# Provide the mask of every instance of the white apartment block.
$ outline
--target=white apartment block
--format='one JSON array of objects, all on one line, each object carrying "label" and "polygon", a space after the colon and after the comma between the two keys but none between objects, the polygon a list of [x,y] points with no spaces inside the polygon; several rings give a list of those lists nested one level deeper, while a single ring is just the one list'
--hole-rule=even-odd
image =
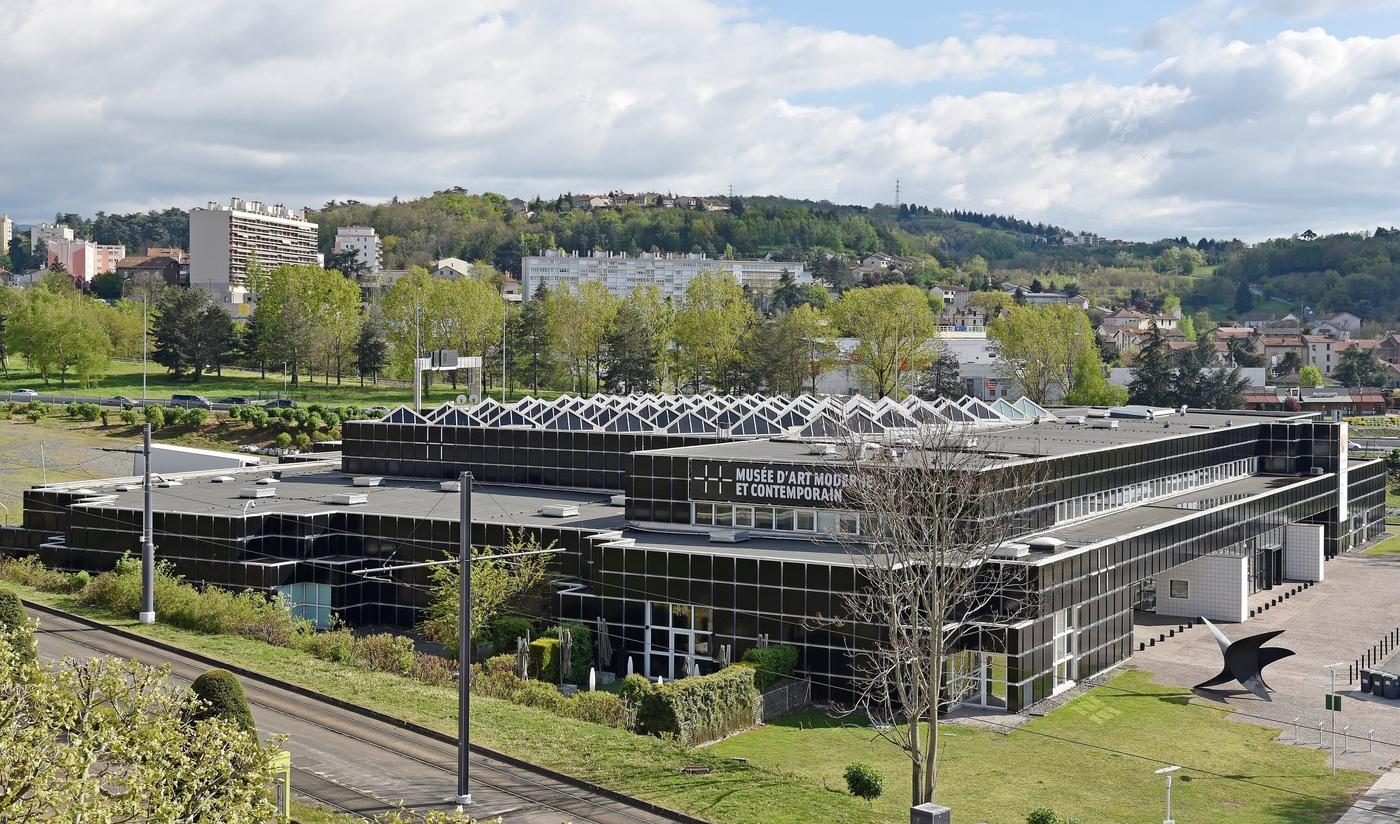
[{"label": "white apartment block", "polygon": [[334,244],[334,251],[339,252],[354,250],[357,259],[365,268],[367,273],[379,273],[382,269],[382,243],[374,228],[365,226],[346,226],[338,228]]},{"label": "white apartment block", "polygon": [[657,286],[665,297],[682,301],[691,280],[702,272],[729,272],[740,284],[758,292],[772,292],[784,272],[790,273],[797,283],[811,283],[813,278],[800,262],[710,259],[703,254],[643,253],[635,257],[617,253],[595,251],[585,255],[553,249],[540,256],[522,257],[521,289],[527,301],[543,283],[550,290],[565,284],[576,290],[586,281],[600,281],[613,295],[624,296],[639,286],[650,284]]},{"label": "white apartment block", "polygon": [[0,252],[7,252],[13,235],[14,224],[7,214],[0,215]]},{"label": "white apartment block", "polygon": [[66,225],[57,225],[49,223],[41,223],[31,227],[30,232],[31,249],[37,246],[41,239],[47,246],[58,242],[75,240],[74,229]]},{"label": "white apartment block", "polygon": [[190,285],[210,292],[215,301],[225,305],[237,317],[245,317],[251,314],[246,285],[247,262],[253,257],[268,270],[284,265],[315,265],[318,260],[317,244],[318,232],[317,225],[306,221],[304,211],[233,197],[227,207],[212,201],[205,207],[190,210]]}]

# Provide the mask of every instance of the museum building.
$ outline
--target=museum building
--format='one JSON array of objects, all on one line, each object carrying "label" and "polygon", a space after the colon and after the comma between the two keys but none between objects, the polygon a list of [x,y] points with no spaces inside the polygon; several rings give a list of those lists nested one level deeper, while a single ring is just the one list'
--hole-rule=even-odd
[{"label": "museum building", "polygon": [[[323,625],[336,613],[352,623],[410,626],[422,617],[430,569],[393,569],[455,555],[459,532],[457,476],[472,471],[472,541],[498,547],[526,537],[555,549],[557,617],[607,622],[617,667],[669,679],[718,666],[722,648],[734,659],[760,641],[793,644],[819,699],[849,700],[853,655],[879,644],[883,628],[847,614],[844,594],[863,586],[861,539],[874,533],[868,514],[842,506],[852,442],[889,454],[918,447],[930,431],[983,458],[985,468],[1032,467],[1033,486],[1016,512],[999,513],[1013,531],[989,561],[1015,582],[1003,610],[978,625],[950,675],[950,698],[974,705],[1017,711],[1131,657],[1135,610],[1231,622],[1248,620],[1248,595],[1290,580],[1322,580],[1326,560],[1383,533],[1384,477],[1380,461],[1349,458],[1346,424],[1310,414],[1124,408],[1043,410],[1028,402],[938,401],[706,396],[575,397],[440,408],[424,415],[400,407],[380,421],[346,421],[340,460],[158,477],[154,518],[158,556],[192,581],[285,594],[298,612]],[[139,546],[142,489],[134,478],[40,486],[26,491],[23,526],[0,530],[0,545],[69,569],[103,570]]]}]

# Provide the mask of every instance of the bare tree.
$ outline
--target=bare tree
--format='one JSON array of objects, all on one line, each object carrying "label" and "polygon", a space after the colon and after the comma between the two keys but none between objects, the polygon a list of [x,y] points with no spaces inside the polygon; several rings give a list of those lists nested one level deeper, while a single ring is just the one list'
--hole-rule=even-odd
[{"label": "bare tree", "polygon": [[857,564],[857,587],[844,598],[847,614],[877,626],[876,639],[870,648],[853,651],[854,712],[863,712],[877,722],[878,733],[902,749],[911,760],[912,806],[935,801],[940,703],[947,701],[953,659],[960,650],[981,648],[977,637],[986,623],[1008,620],[1026,588],[1024,567],[997,562],[996,553],[1022,522],[1035,480],[1029,464],[995,456],[986,440],[993,433],[949,427],[925,431],[902,447],[852,442],[845,453],[847,476],[842,489],[843,507],[859,513],[862,535],[838,538]]}]

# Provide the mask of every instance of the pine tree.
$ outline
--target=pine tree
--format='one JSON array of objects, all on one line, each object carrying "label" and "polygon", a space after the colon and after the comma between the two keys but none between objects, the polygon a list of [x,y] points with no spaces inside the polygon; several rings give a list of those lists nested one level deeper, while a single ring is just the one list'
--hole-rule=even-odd
[{"label": "pine tree", "polygon": [[618,394],[642,393],[653,391],[657,384],[657,364],[659,356],[655,333],[635,304],[625,300],[619,306],[613,327],[606,337],[606,353],[604,357],[603,385],[608,392]]},{"label": "pine tree", "polygon": [[1134,359],[1129,387],[1129,399],[1130,403],[1160,406],[1173,404],[1174,399],[1175,376],[1168,359],[1166,343],[1157,325],[1153,322],[1141,347]]},{"label": "pine tree", "polygon": [[542,283],[529,301],[525,302],[521,310],[513,319],[514,329],[512,335],[516,345],[511,349],[514,353],[515,373],[527,376],[531,391],[537,393],[543,378],[547,375],[548,360],[550,349],[548,307],[549,292]]}]

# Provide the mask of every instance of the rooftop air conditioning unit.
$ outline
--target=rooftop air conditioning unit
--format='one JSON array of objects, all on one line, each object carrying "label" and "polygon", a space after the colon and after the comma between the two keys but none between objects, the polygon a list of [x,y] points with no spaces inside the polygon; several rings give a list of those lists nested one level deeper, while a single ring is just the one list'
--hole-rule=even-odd
[{"label": "rooftop air conditioning unit", "polygon": [[613,506],[625,506],[626,502],[626,498],[625,494],[617,494],[610,497],[610,504]]},{"label": "rooftop air conditioning unit", "polygon": [[162,480],[156,484],[157,487],[162,488],[171,488],[181,486],[184,484],[180,481],[176,480]]},{"label": "rooftop air conditioning unit", "polygon": [[992,550],[992,557],[998,558],[1013,559],[1022,558],[1030,554],[1030,547],[1023,543],[1007,542]]},{"label": "rooftop air conditioning unit", "polygon": [[749,537],[749,531],[740,529],[732,530],[714,530],[710,532],[708,538],[709,542],[718,543],[739,543],[747,541]]},{"label": "rooftop air conditioning unit", "polygon": [[579,515],[579,508],[575,505],[548,505],[543,507],[539,510],[539,514],[545,517],[559,518],[573,517]]},{"label": "rooftop air conditioning unit", "polygon": [[1309,474],[1314,476],[1318,476],[1322,475],[1326,473],[1326,469],[1322,467],[1315,466],[1309,468]]},{"label": "rooftop air conditioning unit", "polygon": [[276,489],[269,487],[245,487],[239,491],[239,497],[253,499],[276,497]]},{"label": "rooftop air conditioning unit", "polygon": [[1066,543],[1064,540],[1049,536],[1040,536],[1026,540],[1024,543],[1032,549],[1037,550],[1053,551]]},{"label": "rooftop air conditioning unit", "polygon": [[366,504],[368,501],[368,495],[364,493],[336,493],[331,496],[332,503],[343,505],[349,505]]},{"label": "rooftop air conditioning unit", "polygon": [[1095,419],[1088,422],[1089,428],[1100,429],[1115,429],[1119,428],[1119,421],[1115,419],[1101,418],[1103,419]]},{"label": "rooftop air conditioning unit", "polygon": [[461,492],[461,481],[443,481],[439,483],[439,490],[443,492]]},{"label": "rooftop air conditioning unit", "polygon": [[377,476],[355,476],[352,481],[353,485],[357,487],[376,487],[382,484],[384,478]]},{"label": "rooftop air conditioning unit", "polygon": [[1075,425],[1081,425],[1086,423],[1086,416],[1073,415],[1063,417],[1062,419],[1066,424]]},{"label": "rooftop air conditioning unit", "polygon": [[272,477],[263,477],[265,478],[260,478],[255,481],[256,484],[265,486],[279,484],[281,479]]},{"label": "rooftop air conditioning unit", "polygon": [[232,476],[223,475],[219,476],[216,476],[211,479],[211,483],[227,483],[232,482],[236,479]]}]

